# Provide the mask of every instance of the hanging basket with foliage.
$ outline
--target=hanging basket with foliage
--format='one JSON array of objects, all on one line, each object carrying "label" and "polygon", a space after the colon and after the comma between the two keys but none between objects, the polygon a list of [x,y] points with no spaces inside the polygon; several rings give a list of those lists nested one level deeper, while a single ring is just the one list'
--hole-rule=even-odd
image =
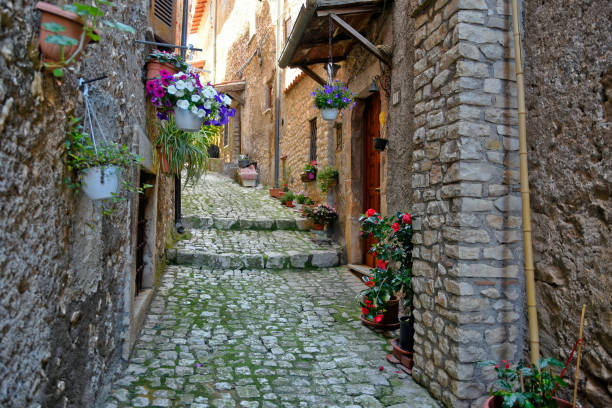
[{"label": "hanging basket with foliage", "polygon": [[325,120],[332,121],[336,119],[339,111],[347,107],[351,108],[355,105],[353,92],[348,89],[342,82],[337,81],[332,84],[328,84],[313,91],[312,95],[314,98],[314,106],[321,110],[322,115]]},{"label": "hanging basket with foliage", "polygon": [[318,186],[322,193],[327,193],[330,188],[338,184],[338,180],[339,174],[338,170],[332,166],[325,166],[322,170],[318,171],[317,176],[316,175]]},{"label": "hanging basket with foliage", "polygon": [[161,78],[160,72],[164,70],[173,75],[179,72],[188,72],[189,66],[179,54],[159,50],[155,50],[145,58],[147,65],[147,80],[151,80],[157,78]]}]

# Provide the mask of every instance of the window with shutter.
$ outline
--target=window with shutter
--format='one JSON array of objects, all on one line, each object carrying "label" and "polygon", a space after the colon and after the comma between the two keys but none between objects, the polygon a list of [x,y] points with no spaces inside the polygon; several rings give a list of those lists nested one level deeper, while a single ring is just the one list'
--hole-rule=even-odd
[{"label": "window with shutter", "polygon": [[175,22],[176,20],[176,0],[152,0],[150,12],[150,22],[156,37],[163,42],[174,43],[177,30]]}]

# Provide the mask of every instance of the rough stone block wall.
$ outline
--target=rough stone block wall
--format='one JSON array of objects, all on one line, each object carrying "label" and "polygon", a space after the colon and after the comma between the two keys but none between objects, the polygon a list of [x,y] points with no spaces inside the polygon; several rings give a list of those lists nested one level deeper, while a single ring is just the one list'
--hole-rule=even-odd
[{"label": "rough stone block wall", "polygon": [[[109,79],[91,86],[91,97],[108,137],[137,151],[137,128],[147,129],[144,88],[140,75],[147,49],[133,43],[133,35],[105,30],[100,44],[90,45],[81,61],[67,71],[64,79],[57,80],[42,70],[37,44],[41,13],[35,10],[35,2],[3,2],[0,17],[0,149],[0,302],[0,407],[91,407],[107,379],[120,361],[122,346],[128,331],[130,309],[124,302],[124,292],[130,288],[134,265],[135,221],[138,199],[135,195],[117,206],[112,216],[104,216],[100,204],[68,189],[63,180],[70,175],[64,164],[65,130],[69,116],[83,116],[83,100],[77,85],[78,77],[94,78],[106,72]],[[148,26],[148,1],[120,2],[106,16],[135,27],[141,39]],[[138,182],[138,171],[124,172],[123,177]],[[166,203],[159,203],[162,214],[171,204],[171,195]],[[171,184],[160,186],[160,191],[172,191]]]},{"label": "rough stone block wall", "polygon": [[[586,303],[585,350],[582,361],[579,400],[583,407],[612,407],[612,198],[612,123],[612,33],[611,29],[612,2],[603,0],[575,2],[569,9],[564,2],[556,0],[548,2],[526,1],[523,15],[528,144],[537,296],[542,354],[566,360],[578,336],[581,306]],[[568,370],[568,377],[574,378],[575,363]]]},{"label": "rough stone block wall", "polygon": [[413,376],[449,407],[481,406],[493,377],[490,371],[476,367],[477,362],[490,359],[518,360],[522,355],[524,327],[522,269],[521,203],[519,190],[517,112],[515,108],[515,91],[509,11],[502,0],[436,0],[423,3],[415,16],[414,109],[415,119],[412,184],[415,221],[413,283],[415,294],[415,368]]}]

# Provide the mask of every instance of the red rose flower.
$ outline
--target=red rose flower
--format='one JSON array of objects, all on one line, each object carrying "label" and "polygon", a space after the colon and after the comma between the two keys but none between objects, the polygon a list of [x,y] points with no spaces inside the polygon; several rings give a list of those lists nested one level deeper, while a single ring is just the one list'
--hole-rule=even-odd
[{"label": "red rose flower", "polygon": [[392,227],[395,232],[399,231],[400,227],[399,222],[398,224],[397,222],[393,224]]},{"label": "red rose flower", "polygon": [[376,255],[376,251],[373,251],[372,253],[375,258],[377,254]]},{"label": "red rose flower", "polygon": [[510,368],[510,364],[507,363],[505,366],[506,369],[509,369]]},{"label": "red rose flower", "polygon": [[365,302],[366,305],[369,306],[373,303],[372,302],[370,299],[366,299]]},{"label": "red rose flower", "polygon": [[379,371],[383,371],[384,370],[384,366],[380,366],[379,369]]},{"label": "red rose flower", "polygon": [[374,317],[374,321],[375,323],[379,323],[383,318],[383,316],[384,315],[380,314]]},{"label": "red rose flower", "polygon": [[402,219],[403,223],[407,224],[411,224],[411,215],[407,213],[405,213],[402,217]]},{"label": "red rose flower", "polygon": [[368,217],[369,217],[373,216],[376,212],[375,210],[370,208],[370,209],[367,210],[366,215]]},{"label": "red rose flower", "polygon": [[371,280],[366,282],[365,281],[365,285],[369,287],[371,287],[375,286],[375,282]]},{"label": "red rose flower", "polygon": [[378,268],[385,270],[386,270],[388,262],[389,261],[379,260],[378,261],[378,265],[377,263]]},{"label": "red rose flower", "polygon": [[367,308],[363,307],[361,309],[363,315],[367,315],[369,312],[369,310]]}]

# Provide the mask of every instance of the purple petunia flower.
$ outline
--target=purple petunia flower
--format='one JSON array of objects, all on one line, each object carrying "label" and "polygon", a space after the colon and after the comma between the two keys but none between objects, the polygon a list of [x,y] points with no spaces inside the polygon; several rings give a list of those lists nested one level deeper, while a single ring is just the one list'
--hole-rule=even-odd
[{"label": "purple petunia flower", "polygon": [[331,99],[328,99],[327,102],[328,105],[331,105],[333,103]]},{"label": "purple petunia flower", "polygon": [[159,87],[154,90],[154,95],[159,98],[160,98],[164,97],[165,93],[163,88],[161,87]]},{"label": "purple petunia flower", "polygon": [[162,112],[157,112],[157,117],[161,120],[166,120],[166,122],[169,118],[168,115]]},{"label": "purple petunia flower", "polygon": [[162,79],[164,79],[170,76],[170,73],[164,69],[160,70],[160,75]]}]

